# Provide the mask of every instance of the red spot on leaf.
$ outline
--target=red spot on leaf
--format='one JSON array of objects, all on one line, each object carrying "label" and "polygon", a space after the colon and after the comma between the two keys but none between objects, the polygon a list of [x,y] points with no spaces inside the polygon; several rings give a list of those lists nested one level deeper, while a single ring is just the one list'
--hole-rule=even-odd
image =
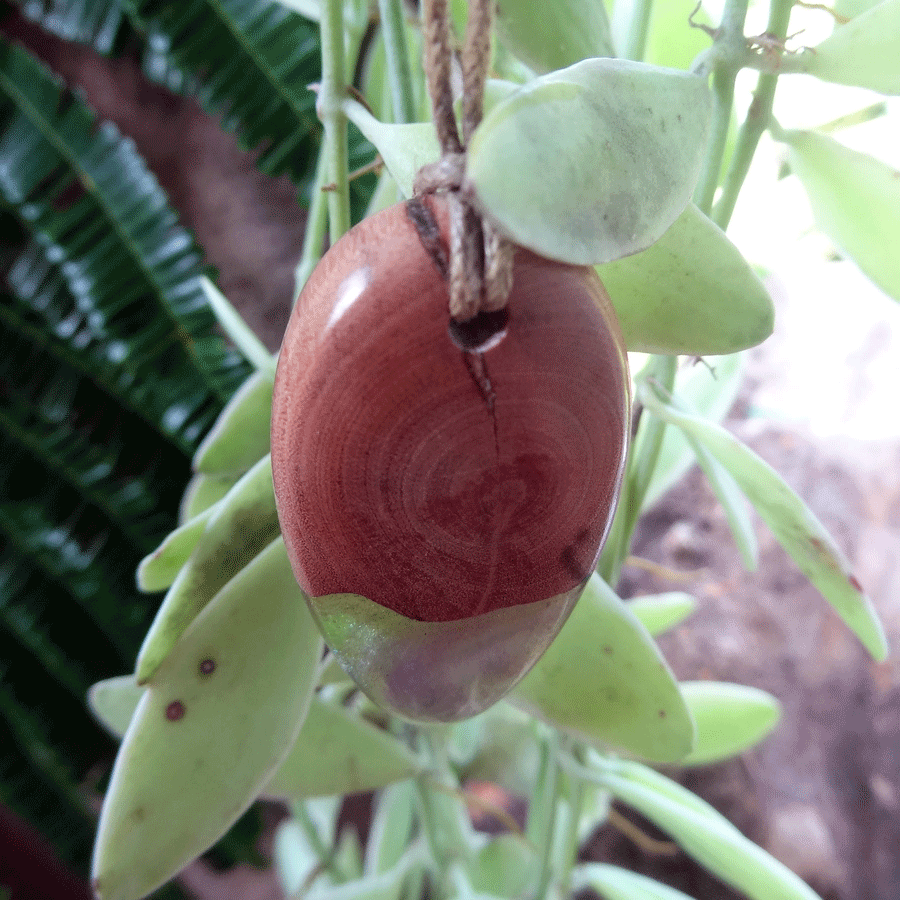
[{"label": "red spot on leaf", "polygon": [[166,718],[170,721],[179,721],[185,714],[185,705],[180,701],[176,700],[168,704],[165,711]]}]

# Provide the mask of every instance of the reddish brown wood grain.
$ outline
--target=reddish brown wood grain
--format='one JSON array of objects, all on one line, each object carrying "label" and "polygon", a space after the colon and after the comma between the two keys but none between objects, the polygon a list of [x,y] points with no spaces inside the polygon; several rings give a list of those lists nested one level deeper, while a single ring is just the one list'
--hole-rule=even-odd
[{"label": "reddish brown wood grain", "polygon": [[[450,339],[447,284],[401,204],[366,220],[335,245],[309,279],[286,331],[276,380],[272,440],[273,473],[283,533],[300,585],[312,596],[353,592],[419,621],[449,621],[561,595],[581,583],[593,569],[613,512],[625,455],[629,414],[627,359],[607,295],[593,270],[546,261],[525,250],[517,250],[505,337],[484,353],[465,353]],[[427,200],[446,233],[442,201]]]}]

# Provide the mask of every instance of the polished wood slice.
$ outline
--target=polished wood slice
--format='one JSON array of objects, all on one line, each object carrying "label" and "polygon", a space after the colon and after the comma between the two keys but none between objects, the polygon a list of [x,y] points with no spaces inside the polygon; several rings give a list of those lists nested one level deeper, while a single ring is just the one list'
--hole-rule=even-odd
[{"label": "polished wood slice", "polygon": [[[325,255],[301,294],[284,339],[275,386],[272,439],[273,474],[282,529],[297,579],[308,595],[358,594],[412,619],[434,622],[457,620],[564,595],[581,585],[593,570],[612,517],[624,464],[629,422],[629,386],[626,355],[607,294],[592,269],[559,264],[518,249],[506,320],[487,321],[484,334],[449,335],[448,286],[437,262],[447,231],[443,200],[423,201],[438,223],[438,240],[426,249],[405,203],[390,208],[358,224]],[[482,346],[481,351],[460,349],[467,339]]]}]

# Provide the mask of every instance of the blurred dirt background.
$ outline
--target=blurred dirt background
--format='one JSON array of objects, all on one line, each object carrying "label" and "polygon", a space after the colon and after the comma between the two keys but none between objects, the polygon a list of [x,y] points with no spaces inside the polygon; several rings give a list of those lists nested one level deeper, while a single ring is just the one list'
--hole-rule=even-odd
[{"label": "blurred dirt background", "polygon": [[[900,309],[865,283],[849,263],[826,259],[827,241],[813,234],[779,263],[769,281],[779,311],[775,337],[749,354],[742,397],[727,423],[787,479],[838,538],[885,621],[896,654],[884,665],[874,664],[760,524],[760,571],[744,572],[723,515],[697,470],[643,519],[634,553],[693,576],[678,583],[630,568],[622,586],[624,596],[679,588],[693,592],[700,601],[696,615],[661,641],[665,652],[680,678],[711,678],[741,682],[771,691],[784,703],[784,723],[758,750],[737,761],[680,774],[681,780],[727,814],[740,828],[809,881],[825,900],[895,900],[900,894],[900,655],[900,426],[892,394],[900,376]],[[133,139],[221,275],[219,285],[272,350],[277,349],[288,314],[304,222],[290,183],[258,175],[247,155],[189,100],[178,98],[146,82],[133,60],[100,60],[92,52],[55,40],[22,21],[10,30],[72,84],[82,87],[92,105]],[[596,835],[585,852],[655,874],[700,900],[734,897],[684,856],[650,856],[608,826]],[[206,900],[274,900],[281,895],[270,874],[247,870],[224,877],[196,864],[184,875],[184,884]],[[849,313],[853,321],[824,339],[818,329],[824,320]],[[741,236],[760,230],[747,215],[739,206],[736,227]],[[768,196],[776,215],[770,220],[777,241],[781,208]],[[785,194],[776,202],[803,203],[796,195]]]}]

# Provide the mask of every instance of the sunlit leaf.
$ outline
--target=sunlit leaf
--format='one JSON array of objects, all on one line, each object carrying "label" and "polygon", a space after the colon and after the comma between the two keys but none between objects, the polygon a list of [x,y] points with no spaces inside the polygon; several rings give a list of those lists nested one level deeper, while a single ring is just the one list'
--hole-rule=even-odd
[{"label": "sunlit leaf", "polygon": [[413,830],[415,807],[415,791],[413,781],[409,779],[386,786],[378,795],[366,845],[366,851],[364,871],[368,874],[376,874],[389,870],[399,862],[408,843]]},{"label": "sunlit leaf", "polygon": [[244,473],[269,452],[273,385],[272,373],[260,371],[250,376],[229,401],[213,427],[201,443],[194,458],[193,464],[196,471],[205,474]]},{"label": "sunlit leaf", "polygon": [[602,3],[590,0],[505,0],[497,7],[496,26],[499,37],[511,51],[537,73],[541,74],[564,68],[589,57],[610,57],[614,55],[606,10]]},{"label": "sunlit leaf", "polygon": [[801,570],[830,603],[875,659],[882,660],[888,655],[884,631],[870,600],[863,592],[844,555],[822,524],[800,498],[769,465],[722,427],[682,411],[663,401],[647,385],[639,388],[639,396],[649,410],[670,424],[677,426],[698,440],[729,471],[767,525]]},{"label": "sunlit leaf", "polygon": [[470,869],[472,888],[482,893],[492,893],[504,897],[522,897],[528,895],[528,890],[533,884],[538,857],[534,850],[521,834],[501,834],[491,840],[477,852]]},{"label": "sunlit leaf", "polygon": [[681,761],[681,765],[697,765],[715,762],[737,755],[759,743],[777,726],[781,715],[781,706],[776,698],[764,691],[743,685],[708,681],[680,682],[681,691],[697,726],[697,738],[693,750]]},{"label": "sunlit leaf", "polygon": [[469,147],[467,175],[482,206],[512,240],[544,256],[575,264],[597,264],[640,251],[656,241],[684,210],[698,176],[708,128],[710,104],[706,80],[685,73],[611,59],[591,59],[534,80],[491,110],[476,130]]},{"label": "sunlit leaf", "polygon": [[629,350],[668,354],[707,355],[727,354],[759,344],[773,332],[774,311],[771,299],[762,283],[738,250],[717,226],[690,203],[657,242],[643,252],[596,267],[612,301]]},{"label": "sunlit leaf", "polygon": [[146,689],[138,685],[132,674],[115,677],[99,682],[92,686],[88,694],[89,707],[94,714],[113,736],[121,739],[127,730],[136,708]]},{"label": "sunlit leaf", "polygon": [[693,747],[693,725],[677,685],[652,639],[628,607],[595,573],[558,637],[509,697],[512,703],[597,746],[611,745],[655,761],[677,761]]},{"label": "sunlit leaf", "polygon": [[408,777],[418,771],[418,763],[404,744],[388,733],[372,725],[348,709],[314,698],[296,743],[263,792],[267,796],[292,799],[369,791]]},{"label": "sunlit leaf", "polygon": [[[691,408],[708,420],[720,422],[735,404],[742,380],[742,356],[736,353],[724,356],[705,358],[693,365],[683,367],[677,372],[674,390]],[[684,434],[678,429],[666,429],[661,450],[644,500],[643,509],[649,509],[673,486],[678,482],[696,461],[696,457]]]},{"label": "sunlit leaf", "polygon": [[117,757],[100,820],[94,862],[94,888],[100,900],[137,900],[173,875],[216,840],[249,805],[292,746],[308,708],[322,642],[295,582],[283,543],[279,538],[206,606],[156,672],[136,710]]},{"label": "sunlit leaf", "polygon": [[597,892],[604,900],[692,900],[689,896],[656,880],[613,865],[601,863],[582,863],[573,869],[573,886],[576,890],[590,888]]},{"label": "sunlit leaf", "polygon": [[149,680],[188,625],[221,588],[278,535],[279,531],[272,481],[270,457],[266,456],[243,477],[216,507],[187,562],[179,572],[155,618],[138,655],[137,676],[140,683]]},{"label": "sunlit leaf", "polygon": [[184,525],[207,511],[220,500],[224,498],[239,479],[239,474],[219,475],[209,475],[197,474],[192,477],[185,488],[179,511],[179,524]]},{"label": "sunlit leaf", "polygon": [[788,146],[791,169],[799,177],[809,197],[816,223],[831,239],[840,250],[853,260],[872,281],[895,299],[900,299],[900,255],[894,251],[900,240],[900,172],[868,155],[844,146],[829,136],[812,132],[795,131],[782,134]]},{"label": "sunlit leaf", "polygon": [[886,94],[900,94],[900,66],[898,62],[898,47],[900,43],[900,0],[885,0],[853,17],[850,22],[835,28],[831,36],[803,56],[804,71],[830,82],[867,88]]},{"label": "sunlit leaf", "polygon": [[597,763],[597,782],[608,790],[618,799],[634,808],[667,833],[689,854],[718,877],[754,900],[820,900],[817,894],[798,876],[743,835],[717,811],[681,786],[637,763],[606,760]]},{"label": "sunlit leaf", "polygon": [[636,597],[628,601],[628,606],[652,637],[662,633],[678,624],[692,613],[696,606],[696,599],[689,594],[680,592],[669,592]]},{"label": "sunlit leaf", "polygon": [[346,115],[375,147],[405,198],[412,196],[415,175],[423,165],[436,161],[441,155],[433,123],[396,124],[380,122],[361,104],[353,100],[348,100],[342,105]]},{"label": "sunlit leaf", "polygon": [[137,572],[137,581],[139,589],[145,592],[153,592],[163,590],[171,586],[181,569],[195,549],[214,511],[213,506],[186,522],[168,535],[158,548],[140,562]]}]

